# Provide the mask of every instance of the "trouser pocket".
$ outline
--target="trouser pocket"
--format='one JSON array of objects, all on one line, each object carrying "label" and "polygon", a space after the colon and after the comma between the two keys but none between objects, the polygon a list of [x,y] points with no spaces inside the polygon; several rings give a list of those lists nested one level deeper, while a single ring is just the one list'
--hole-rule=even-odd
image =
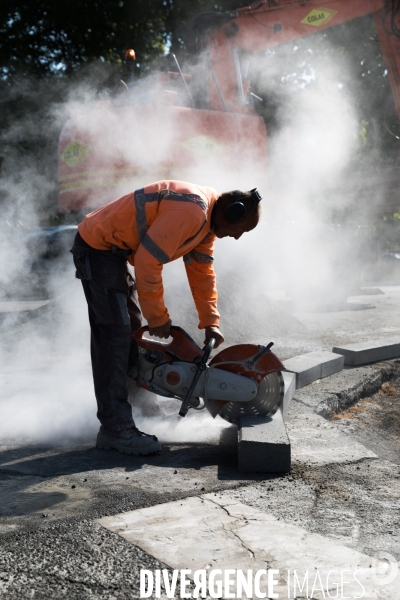
[{"label": "trouser pocket", "polygon": [[91,280],[92,276],[90,263],[89,256],[89,251],[82,251],[81,253],[77,252],[76,255],[74,251],[73,258],[76,270],[75,276],[79,279],[84,280]]}]

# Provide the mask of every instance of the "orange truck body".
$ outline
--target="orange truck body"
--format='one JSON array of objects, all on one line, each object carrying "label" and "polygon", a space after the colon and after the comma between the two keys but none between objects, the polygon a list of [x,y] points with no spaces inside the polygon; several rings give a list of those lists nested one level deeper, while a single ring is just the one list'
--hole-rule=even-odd
[{"label": "orange truck body", "polygon": [[249,171],[241,159],[241,155],[254,156],[254,163],[266,165],[266,131],[263,119],[259,116],[167,106],[128,106],[116,107],[100,105],[88,115],[84,114],[67,122],[62,131],[59,146],[59,207],[61,211],[83,209],[87,212],[153,181],[164,179],[174,179],[197,182],[203,185],[212,185],[215,179],[221,180],[221,173],[230,174],[229,188],[250,185]]}]

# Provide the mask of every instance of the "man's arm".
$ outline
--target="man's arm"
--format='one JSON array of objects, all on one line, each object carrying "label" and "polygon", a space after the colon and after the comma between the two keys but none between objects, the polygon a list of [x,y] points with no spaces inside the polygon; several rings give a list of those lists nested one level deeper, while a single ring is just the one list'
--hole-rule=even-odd
[{"label": "man's arm", "polygon": [[205,329],[205,338],[204,343],[208,343],[213,336],[216,340],[215,348],[217,347],[225,340],[219,329],[219,323],[220,315],[217,308],[217,304],[218,296],[216,286],[216,277],[213,265],[213,255],[215,236],[211,232],[196,248],[184,256],[184,261],[188,279],[192,294],[199,316],[199,329]]}]

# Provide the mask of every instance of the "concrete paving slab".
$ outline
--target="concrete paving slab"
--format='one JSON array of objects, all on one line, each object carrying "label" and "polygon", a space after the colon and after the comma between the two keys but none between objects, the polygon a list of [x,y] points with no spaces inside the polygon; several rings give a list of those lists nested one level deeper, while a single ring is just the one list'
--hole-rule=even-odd
[{"label": "concrete paving slab", "polygon": [[291,421],[287,423],[287,427],[291,442],[292,458],[293,463],[309,463],[321,465],[336,463],[342,463],[348,461],[357,461],[366,458],[377,458],[376,454],[355,440],[350,435],[344,434],[337,425],[316,414],[301,414],[293,417]]},{"label": "concrete paving slab", "polygon": [[[298,585],[296,590],[294,572],[302,583],[306,581],[307,590],[306,597],[318,599],[329,597],[328,590],[339,588],[338,597],[386,599],[400,600],[399,574],[383,587],[377,583],[376,576],[385,565],[382,561],[335,542],[332,538],[311,532],[303,527],[277,519],[273,514],[239,502],[226,493],[199,496],[99,519],[100,524],[174,569],[188,569],[187,577],[196,582],[195,571],[205,570],[210,584],[212,571],[221,570],[216,578],[223,582],[222,592],[212,597],[264,597],[253,593],[227,595],[237,590],[238,571],[245,572],[251,568],[253,576],[263,569],[276,570],[274,577],[277,584],[268,586],[266,576],[260,578],[260,591],[272,598],[296,598],[301,592]],[[229,569],[232,586],[228,591],[226,585],[226,573]],[[345,570],[347,577],[342,577],[341,570]]]},{"label": "concrete paving slab", "polygon": [[290,471],[290,443],[283,420],[281,411],[279,411],[271,418],[242,417],[239,423],[238,430],[238,466],[240,471],[244,473],[255,472],[270,473]]},{"label": "concrete paving slab", "polygon": [[284,381],[285,387],[284,398],[282,404],[281,411],[284,419],[288,411],[290,404],[296,390],[296,374],[289,372],[284,372],[283,370],[282,374]]},{"label": "concrete paving slab", "polygon": [[347,365],[356,366],[400,357],[400,336],[388,337],[373,341],[369,341],[333,347],[332,352],[344,356],[344,363]]},{"label": "concrete paving slab", "polygon": [[310,384],[318,379],[326,377],[342,370],[344,365],[344,358],[332,352],[322,351],[316,351],[293,357],[286,360],[283,364],[287,370],[296,374],[296,388],[298,389]]},{"label": "concrete paving slab", "polygon": [[362,287],[358,290],[359,291],[353,295],[357,296],[376,295],[384,295],[385,293],[383,290],[378,287]]}]

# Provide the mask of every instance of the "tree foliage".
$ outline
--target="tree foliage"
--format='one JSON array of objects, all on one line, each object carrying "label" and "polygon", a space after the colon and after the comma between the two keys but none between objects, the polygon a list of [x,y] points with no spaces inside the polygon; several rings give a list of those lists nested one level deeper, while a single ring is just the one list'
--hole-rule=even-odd
[{"label": "tree foliage", "polygon": [[69,73],[85,62],[99,59],[104,62],[120,61],[123,49],[133,45],[146,61],[165,50],[167,35],[164,25],[164,4],[162,0],[136,0],[132,1],[108,0],[65,0],[61,2],[54,0],[12,0],[2,4],[0,15],[1,27],[0,57],[3,77],[22,72],[38,75]]},{"label": "tree foliage", "polygon": [[34,0],[9,0],[0,4],[0,76],[4,79],[18,73],[33,74],[38,76],[69,74],[82,64],[97,60],[107,63],[120,63],[126,49],[133,47],[137,53],[139,69],[149,64],[155,57],[163,55],[169,47],[175,52],[182,46],[181,31],[189,19],[196,13],[208,10],[227,10],[238,4],[229,0],[221,0],[217,3],[207,0],[125,0]]}]

